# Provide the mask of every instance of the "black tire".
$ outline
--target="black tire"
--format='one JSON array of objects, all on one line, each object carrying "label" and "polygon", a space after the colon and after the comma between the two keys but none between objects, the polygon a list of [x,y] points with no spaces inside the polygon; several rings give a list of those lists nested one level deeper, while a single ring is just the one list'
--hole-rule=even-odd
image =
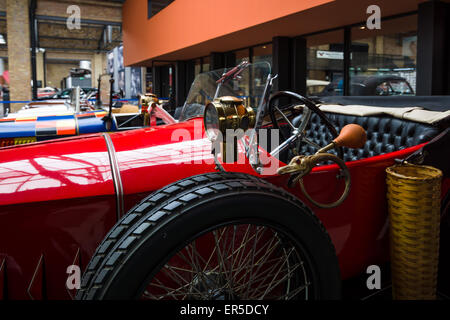
[{"label": "black tire", "polygon": [[[242,225],[254,226],[255,230],[263,230],[260,237],[267,229],[276,241],[276,250],[279,245],[295,249],[295,255],[286,255],[286,251],[276,251],[286,256],[282,265],[293,263],[286,269],[301,266],[301,271],[291,272],[289,279],[289,287],[297,285],[300,290],[303,282],[307,288],[308,298],[321,299],[338,299],[341,295],[341,283],[339,267],[333,244],[319,220],[313,215],[309,209],[289,193],[262,180],[248,175],[228,173],[216,173],[197,176],[182,180],[166,187],[152,194],[131,210],[110,232],[92,258],[83,277],[82,288],[77,295],[77,299],[132,299],[141,297],[144,291],[161,269],[172,257],[195,239],[207,236],[219,228],[233,226],[234,230]],[[298,298],[301,294],[293,290],[290,297]],[[214,277],[219,273],[215,270]],[[235,297],[234,293],[229,296]]]},{"label": "black tire", "polygon": [[139,219],[154,207],[162,202],[166,203],[169,199],[177,194],[195,186],[209,182],[220,181],[239,176],[245,179],[248,175],[239,175],[235,173],[209,173],[203,175],[180,180],[154,192],[146,197],[129,210],[129,212],[120,219],[106,235],[102,242],[98,246],[94,254],[91,258],[85,270],[82,281],[80,290],[78,290],[77,297],[80,298],[85,294],[85,288],[90,287],[92,283],[93,277],[96,271],[102,264],[108,252],[133,225],[139,223],[143,223]]}]

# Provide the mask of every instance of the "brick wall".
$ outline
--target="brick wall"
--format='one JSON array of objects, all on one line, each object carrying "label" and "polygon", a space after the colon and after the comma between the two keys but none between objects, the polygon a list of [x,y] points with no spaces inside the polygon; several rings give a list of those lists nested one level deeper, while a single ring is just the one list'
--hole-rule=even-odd
[{"label": "brick wall", "polygon": [[[31,100],[31,73],[30,40],[29,27],[28,0],[6,0],[7,10],[7,21],[8,43],[8,61],[10,76],[10,100]],[[24,104],[11,104],[11,111],[13,112],[21,108]]]},{"label": "brick wall", "polygon": [[60,0],[41,0],[37,2],[37,15],[42,15],[68,17],[67,8],[71,5],[77,5],[80,9],[81,19],[89,19],[122,22],[122,8],[121,4],[107,1],[88,1],[72,0],[68,1]]},{"label": "brick wall", "polygon": [[46,65],[47,77],[47,86],[55,87],[60,88],[61,86],[61,81],[63,78],[68,76],[69,74],[70,69],[73,68],[80,66],[76,63],[70,64],[63,63],[65,64],[56,63],[58,64],[48,64]]}]

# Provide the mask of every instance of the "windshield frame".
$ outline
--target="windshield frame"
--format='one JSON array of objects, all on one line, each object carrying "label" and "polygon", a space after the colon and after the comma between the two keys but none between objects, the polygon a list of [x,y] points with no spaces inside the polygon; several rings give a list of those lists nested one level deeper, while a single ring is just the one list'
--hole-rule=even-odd
[{"label": "windshield frame", "polygon": [[[246,61],[233,68],[222,68],[198,74],[192,83],[190,90],[181,110],[179,120],[180,122],[195,118],[202,117],[206,105],[217,97],[224,96],[233,96],[241,98],[256,111],[260,106],[260,101],[263,100],[269,77],[271,73],[271,65],[266,61],[259,61],[255,63],[250,63]],[[199,103],[195,101],[200,101],[204,101]],[[244,93],[239,93],[239,90]],[[235,72],[230,74],[234,70]]]}]

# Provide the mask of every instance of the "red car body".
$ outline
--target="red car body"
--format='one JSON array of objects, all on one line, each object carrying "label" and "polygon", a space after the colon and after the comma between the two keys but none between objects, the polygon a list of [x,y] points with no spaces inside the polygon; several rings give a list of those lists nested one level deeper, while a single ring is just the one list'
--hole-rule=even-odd
[{"label": "red car body", "polygon": [[[203,135],[203,118],[196,118],[185,122],[116,133],[102,133],[5,148],[0,152],[0,300],[6,294],[8,299],[69,299],[74,295],[65,288],[67,276],[66,270],[69,265],[78,264],[84,269],[98,245],[118,219],[141,199],[153,191],[180,179],[203,173],[216,171],[215,165],[206,159],[212,159],[210,142]],[[362,273],[368,265],[386,262],[389,258],[385,168],[393,164],[395,158],[404,158],[421,147],[420,145],[399,151],[347,163],[352,177],[352,187],[349,195],[342,205],[333,209],[316,208],[304,198],[299,188],[287,188],[287,176],[266,176],[269,181],[295,194],[314,210],[328,231],[336,249],[343,279]],[[326,165],[314,169],[305,179],[305,184],[312,197],[320,201],[329,201],[337,198],[342,190],[336,181],[337,165]],[[181,129],[193,136],[200,134],[201,139],[172,142],[174,129]],[[244,172],[257,175],[250,165],[225,164],[225,170]],[[450,183],[449,179],[444,181],[443,193],[449,189]],[[194,164],[186,165],[181,163],[192,160]]]}]

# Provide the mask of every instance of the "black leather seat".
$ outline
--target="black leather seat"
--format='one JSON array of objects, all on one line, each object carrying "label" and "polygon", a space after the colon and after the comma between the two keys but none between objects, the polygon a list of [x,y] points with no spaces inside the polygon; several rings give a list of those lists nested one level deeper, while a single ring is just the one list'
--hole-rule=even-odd
[{"label": "black leather seat", "polygon": [[[338,132],[344,126],[351,123],[355,123],[360,125],[367,131],[367,141],[363,149],[350,149],[344,148],[344,161],[351,161],[400,150],[409,147],[429,141],[439,133],[439,129],[430,125],[404,120],[388,116],[371,116],[367,117],[343,115],[344,114],[326,113],[327,117],[334,123]],[[327,145],[332,139],[331,133],[323,124],[317,115],[313,113],[307,132],[307,137],[314,142],[322,146]],[[318,150],[304,143],[301,147],[300,154],[313,154]],[[301,119],[301,115],[292,121],[294,125],[298,125],[298,123]]]}]

